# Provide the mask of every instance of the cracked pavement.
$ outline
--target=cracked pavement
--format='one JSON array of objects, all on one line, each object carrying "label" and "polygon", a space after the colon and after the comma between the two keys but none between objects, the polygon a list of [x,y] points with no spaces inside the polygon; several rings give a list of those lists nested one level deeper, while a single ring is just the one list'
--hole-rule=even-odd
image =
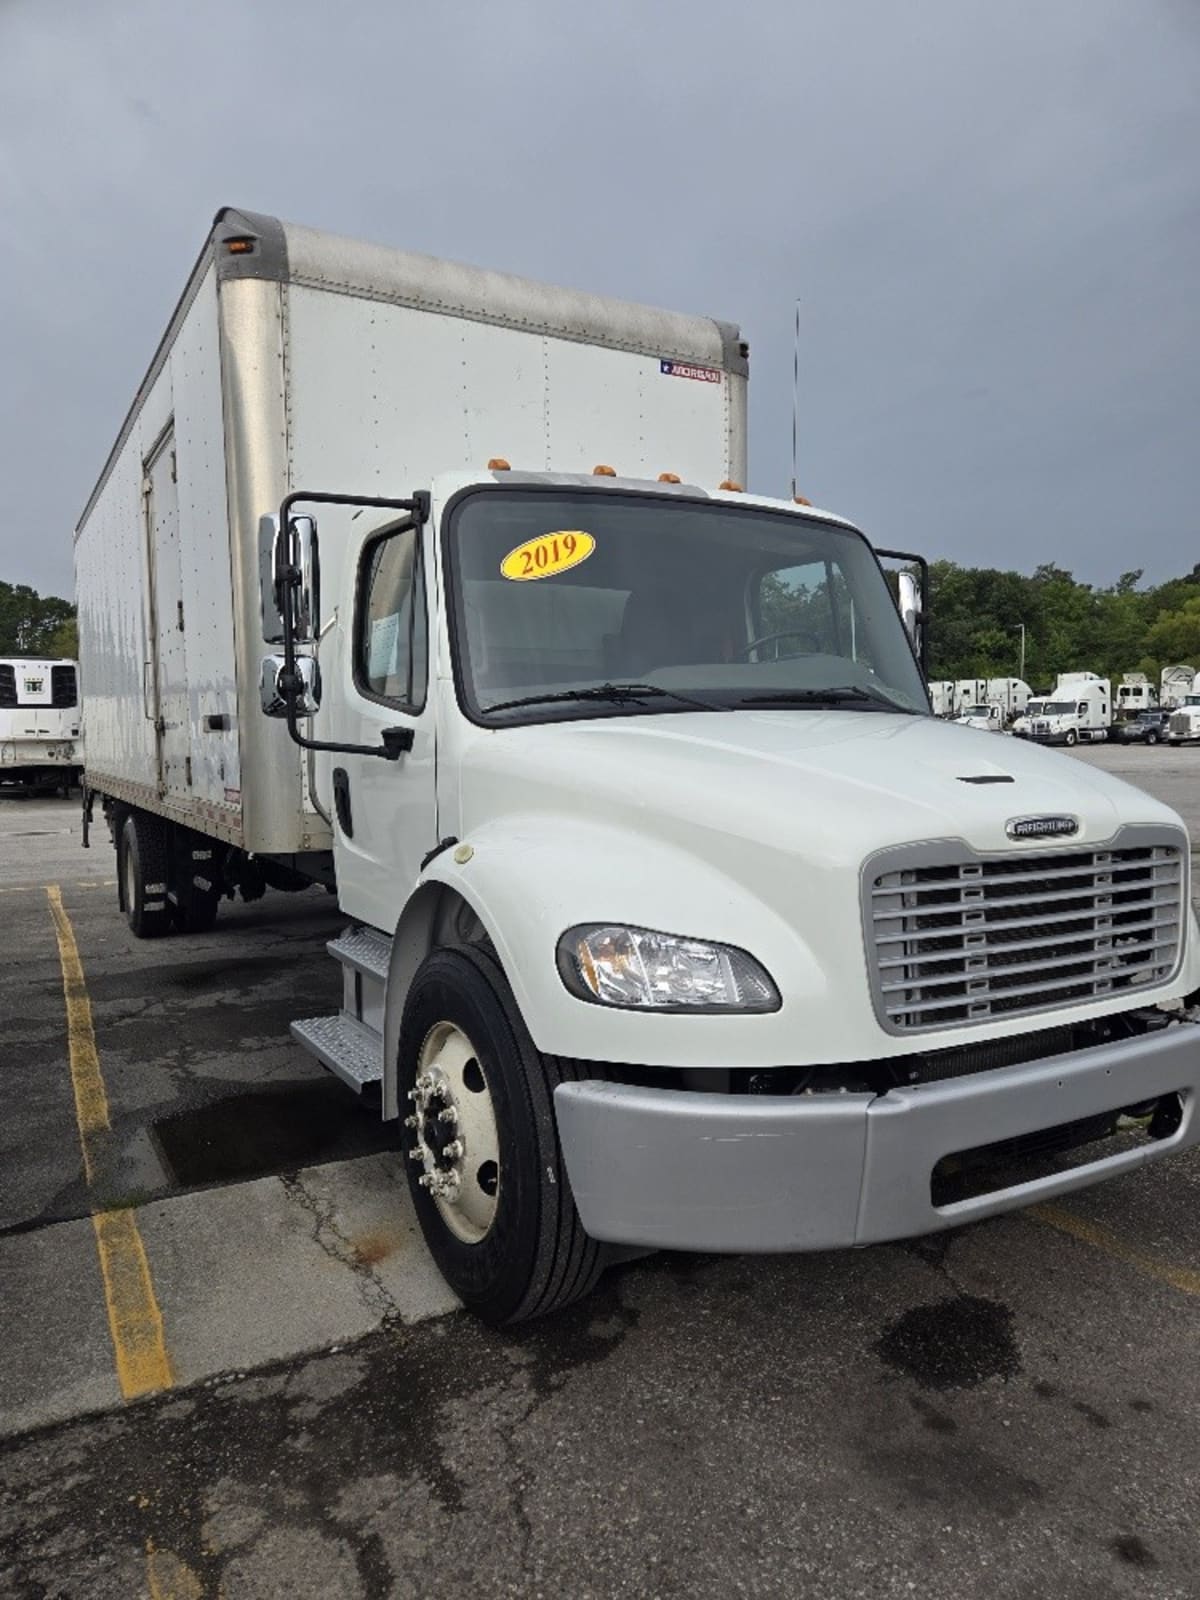
[{"label": "cracked pavement", "polygon": [[[0,911],[8,929],[0,982],[0,1594],[26,1600],[439,1597],[482,1591],[498,1596],[836,1595],[841,1597],[1194,1597],[1200,1590],[1197,1333],[1200,1322],[1200,1158],[1194,1153],[1071,1197],[1068,1204],[902,1245],[820,1256],[730,1259],[659,1255],[610,1271],[591,1300],[550,1321],[496,1334],[458,1313],[420,1245],[390,1132],[287,1040],[292,1016],[337,1008],[338,980],[323,944],[342,925],[332,901],[316,893],[232,909],[214,935],[136,945],[116,915],[107,842],[77,856],[76,807],[50,801],[0,807]],[[125,1404],[118,1390],[89,1213],[95,1203],[134,1205],[163,1316],[176,1387]],[[64,1002],[42,883],[59,882],[78,939],[112,1114],[111,1150],[91,1195],[83,1182],[66,1058]],[[1108,750],[1084,757],[1128,771],[1200,822],[1192,753]]]}]

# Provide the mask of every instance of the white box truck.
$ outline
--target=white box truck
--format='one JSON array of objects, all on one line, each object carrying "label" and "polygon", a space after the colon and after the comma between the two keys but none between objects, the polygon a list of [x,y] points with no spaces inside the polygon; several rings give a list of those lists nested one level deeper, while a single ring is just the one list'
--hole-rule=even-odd
[{"label": "white box truck", "polygon": [[70,659],[16,656],[0,658],[0,786],[31,792],[68,791],[78,781],[82,767],[77,663]]},{"label": "white box truck", "polygon": [[1145,674],[1140,672],[1123,673],[1121,683],[1117,686],[1115,714],[1114,720],[1123,721],[1135,719],[1141,712],[1155,709],[1158,705],[1158,693]]},{"label": "white box truck", "polygon": [[[206,926],[221,895],[313,880],[333,885],[349,925],[329,949],[345,980],[340,1014],[295,1023],[295,1037],[352,1087],[379,1093],[433,1258],[466,1304],[496,1323],[543,1313],[583,1295],[613,1256],[632,1250],[795,1251],[865,1244],[943,1229],[1076,1187],[1196,1142],[1200,1057],[1183,1005],[1200,981],[1186,833],[1176,814],[1141,791],[1027,745],[972,742],[932,716],[918,660],[868,540],[839,516],[744,492],[746,349],[733,327],[475,271],[222,210],[77,529],[89,803],[100,796],[118,851],[119,900],[139,936]],[[1138,1139],[1114,1134],[1130,1107],[1142,1117]]]},{"label": "white box truck", "polygon": [[1174,708],[1183,702],[1187,695],[1193,692],[1193,687],[1197,674],[1192,665],[1179,663],[1167,666],[1162,670],[1160,682],[1160,705],[1165,708]]}]

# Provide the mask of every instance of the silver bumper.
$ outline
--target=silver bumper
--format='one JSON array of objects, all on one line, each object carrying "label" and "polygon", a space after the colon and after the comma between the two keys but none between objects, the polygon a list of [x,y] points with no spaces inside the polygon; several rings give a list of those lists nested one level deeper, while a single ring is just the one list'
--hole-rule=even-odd
[{"label": "silver bumper", "polygon": [[[644,1088],[590,1080],[557,1086],[554,1101],[565,1162],[584,1227],[596,1239],[628,1245],[709,1251],[784,1252],[862,1245],[931,1233],[1077,1189],[1200,1141],[1200,1028],[1181,1022],[1155,1034],[949,1081],[889,1091],[885,1095],[737,1096]],[[1174,1092],[1184,1102],[1180,1127],[1168,1138],[1107,1154],[1074,1168],[952,1204],[935,1207],[930,1196],[933,1167],[945,1156],[1038,1132]]]}]

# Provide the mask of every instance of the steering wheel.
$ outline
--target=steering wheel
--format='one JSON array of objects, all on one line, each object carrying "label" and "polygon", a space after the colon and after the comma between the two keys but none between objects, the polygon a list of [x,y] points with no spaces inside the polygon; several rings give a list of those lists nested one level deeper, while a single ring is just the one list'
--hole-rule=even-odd
[{"label": "steering wheel", "polygon": [[819,653],[818,649],[813,649],[790,652],[785,656],[780,654],[777,641],[787,638],[804,638],[816,647],[817,641],[813,631],[793,628],[766,634],[752,640],[743,648],[735,652],[734,658],[749,658],[751,652],[764,645],[775,642],[777,646],[773,660],[792,659],[799,656]]}]

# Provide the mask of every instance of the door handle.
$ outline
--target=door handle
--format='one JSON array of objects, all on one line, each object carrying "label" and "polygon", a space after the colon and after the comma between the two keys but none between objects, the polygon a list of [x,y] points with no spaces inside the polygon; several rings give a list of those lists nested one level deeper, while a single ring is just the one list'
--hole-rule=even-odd
[{"label": "door handle", "polygon": [[333,769],[332,782],[335,811],[339,825],[344,837],[353,838],[353,820],[348,771],[341,767]]}]

